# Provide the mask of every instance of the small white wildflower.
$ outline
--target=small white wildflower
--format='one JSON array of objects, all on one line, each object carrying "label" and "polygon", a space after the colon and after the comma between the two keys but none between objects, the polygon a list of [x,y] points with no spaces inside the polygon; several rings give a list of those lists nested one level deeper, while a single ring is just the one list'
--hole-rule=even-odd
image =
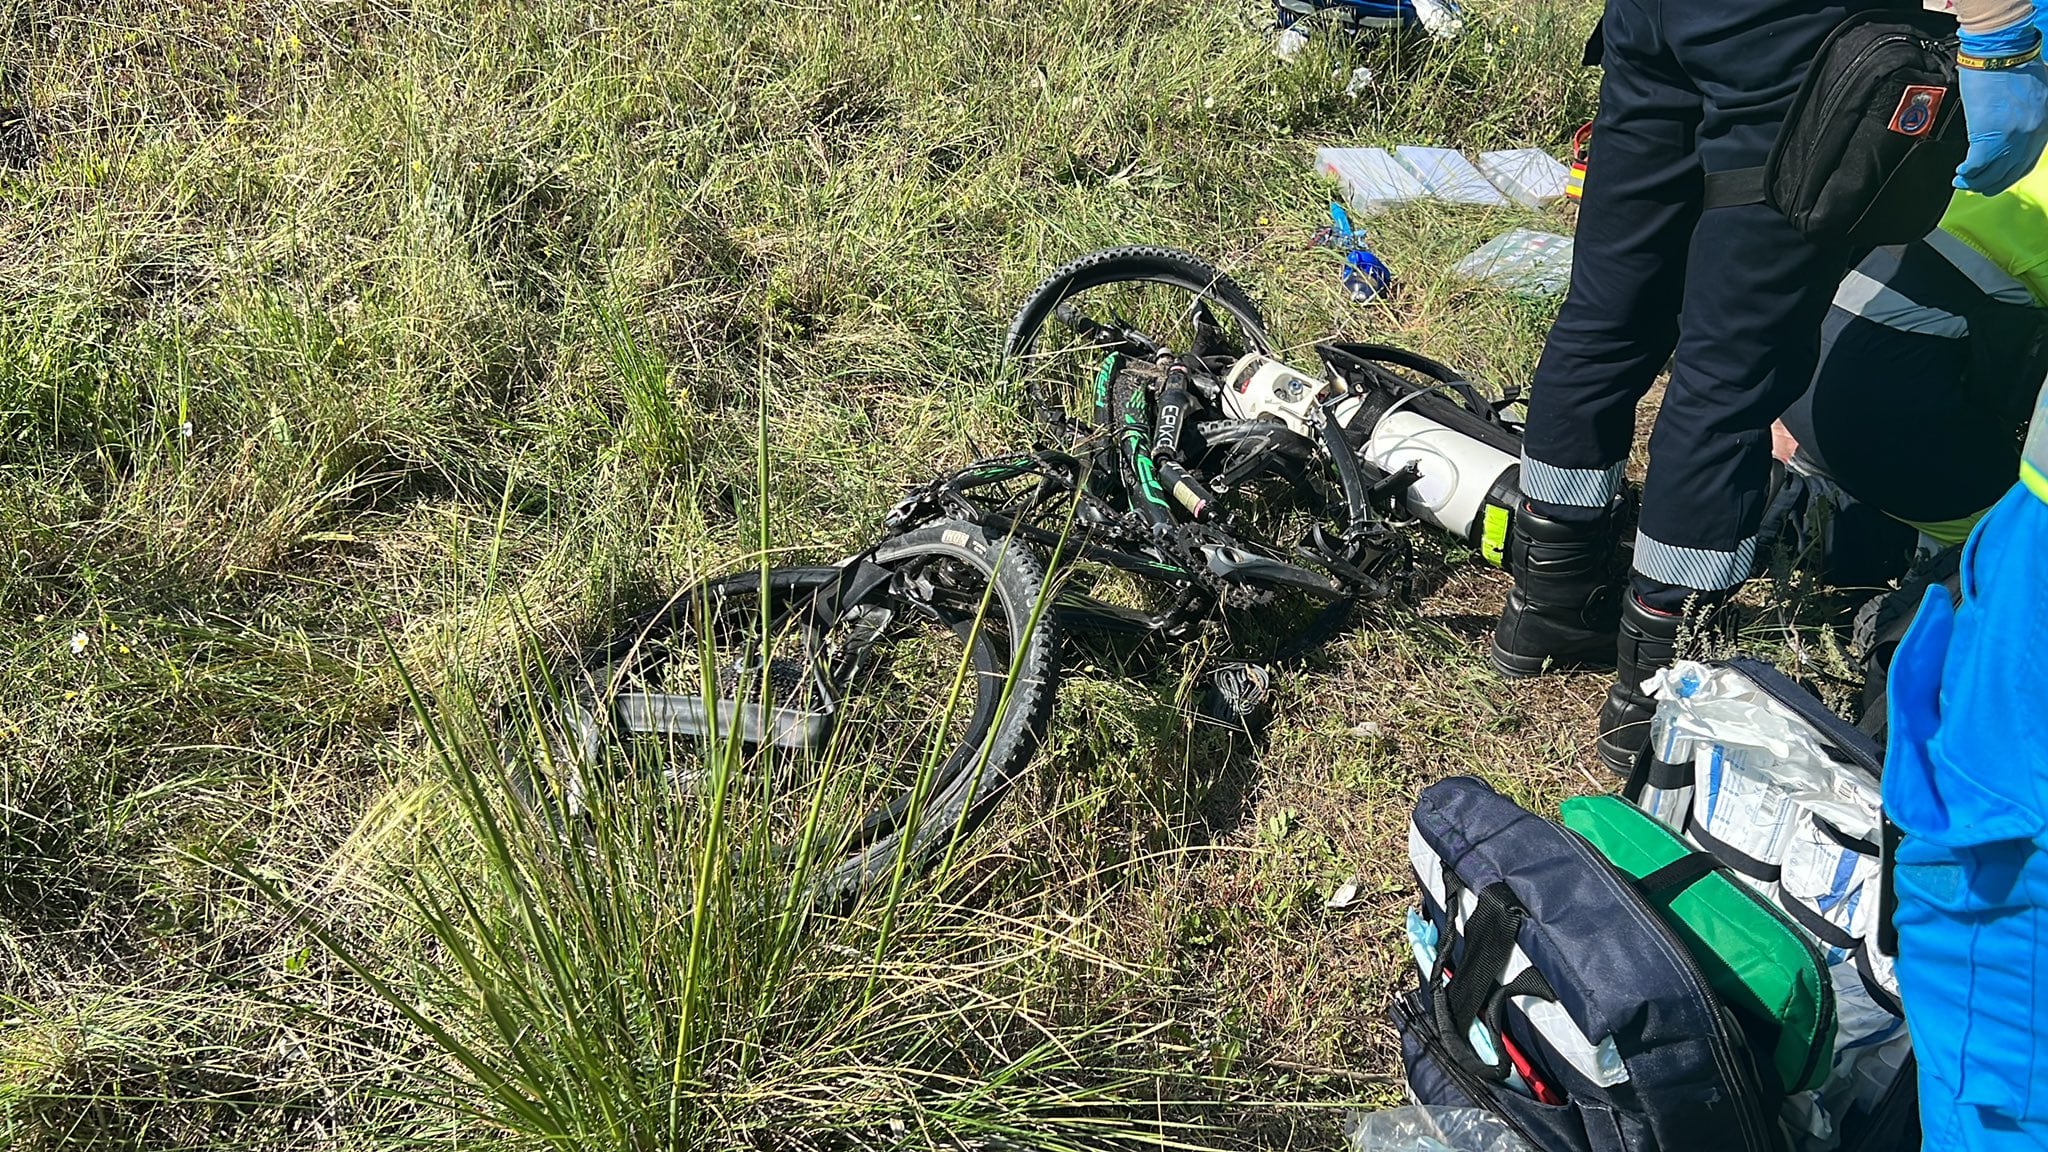
[{"label": "small white wildflower", "polygon": [[180,424],[178,429],[179,435],[182,439],[190,439],[193,434],[193,424],[189,419]]},{"label": "small white wildflower", "polygon": [[71,635],[69,646],[71,653],[74,657],[83,657],[91,645],[91,640],[87,632],[80,630]]}]

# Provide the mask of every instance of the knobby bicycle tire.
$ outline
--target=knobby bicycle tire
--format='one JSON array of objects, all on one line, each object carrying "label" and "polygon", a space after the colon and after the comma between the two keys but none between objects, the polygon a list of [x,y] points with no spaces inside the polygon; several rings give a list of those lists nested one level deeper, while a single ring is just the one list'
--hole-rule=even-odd
[{"label": "knobby bicycle tire", "polygon": [[[1060,640],[1051,610],[1039,611],[1047,587],[1043,565],[1027,545],[996,538],[972,523],[943,521],[891,536],[852,563],[867,562],[891,577],[915,578],[920,567],[938,559],[965,565],[986,582],[987,621],[977,627],[956,608],[943,624],[962,640],[970,666],[971,697],[962,703],[967,728],[932,773],[913,827],[908,794],[864,812],[841,814],[843,837],[835,857],[814,861],[809,891],[821,903],[841,903],[893,869],[900,854],[913,869],[930,865],[958,830],[962,835],[983,821],[1039,747],[1053,708]],[[606,743],[622,733],[650,734],[624,718],[632,701],[651,698],[631,683],[637,656],[653,636],[686,636],[706,619],[765,617],[771,630],[786,626],[822,596],[844,589],[851,566],[772,569],[764,575],[768,604],[762,605],[763,573],[744,572],[703,583],[638,617],[607,641],[581,653],[556,681],[568,690],[559,702],[557,753],[586,768],[602,762]],[[764,721],[744,690],[712,707],[725,731],[753,722],[762,743],[800,742],[787,725]],[[869,581],[831,609],[842,616],[865,607],[885,606],[935,612],[931,604],[915,605],[888,580]],[[663,697],[664,703],[686,705],[699,722],[708,710],[690,697]],[[813,620],[801,626],[821,633],[838,621]],[[994,644],[987,623],[996,623],[1009,644]]]},{"label": "knobby bicycle tire", "polygon": [[[979,569],[993,584],[993,604],[1012,638],[1010,667],[1002,685],[1001,711],[985,737],[956,749],[935,781],[916,826],[878,838],[822,875],[816,885],[821,898],[840,901],[890,873],[899,854],[920,867],[932,864],[957,835],[964,836],[986,819],[1036,752],[1049,725],[1055,700],[1061,641],[1051,607],[1047,576],[1039,558],[1023,543],[994,536],[981,527],[962,521],[946,521],[905,532],[876,547],[874,560],[887,566],[935,555],[951,556]],[[910,837],[907,850],[901,844],[906,831]]]},{"label": "knobby bicycle tire", "polygon": [[1045,325],[1059,305],[1076,294],[1108,284],[1133,281],[1156,283],[1178,288],[1217,305],[1237,321],[1256,352],[1271,354],[1273,343],[1262,314],[1247,291],[1223,271],[1186,252],[1155,246],[1132,246],[1106,249],[1087,254],[1057,269],[1034,289],[1010,323],[1004,346],[1004,360],[1015,361],[1031,354]]}]

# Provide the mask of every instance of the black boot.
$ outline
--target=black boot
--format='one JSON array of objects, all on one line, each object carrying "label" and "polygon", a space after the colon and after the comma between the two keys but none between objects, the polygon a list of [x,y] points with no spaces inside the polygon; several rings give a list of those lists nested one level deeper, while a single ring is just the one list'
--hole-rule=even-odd
[{"label": "black boot", "polygon": [[1497,625],[1491,652],[1495,668],[1507,678],[1525,678],[1551,670],[1606,666],[1614,659],[1623,566],[1617,558],[1620,502],[1589,523],[1560,521],[1537,513],[1525,502],[1515,513],[1507,553],[1507,567],[1515,581]]},{"label": "black boot", "polygon": [[1686,616],[1677,613],[1669,614],[1647,607],[1633,594],[1624,597],[1616,648],[1616,681],[1610,688],[1599,715],[1597,749],[1601,759],[1611,771],[1626,778],[1639,752],[1646,744],[1656,701],[1641,691],[1641,684],[1659,669],[1675,661],[1679,633]]}]

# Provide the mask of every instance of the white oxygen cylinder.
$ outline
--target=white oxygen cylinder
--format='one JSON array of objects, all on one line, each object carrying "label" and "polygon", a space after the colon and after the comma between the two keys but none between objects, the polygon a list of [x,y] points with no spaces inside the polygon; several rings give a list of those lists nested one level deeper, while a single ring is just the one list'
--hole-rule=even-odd
[{"label": "white oxygen cylinder", "polygon": [[1405,504],[1414,515],[1467,541],[1474,541],[1482,514],[1504,473],[1520,463],[1508,454],[1407,409],[1397,408],[1379,419],[1362,454],[1367,460],[1391,474],[1414,462],[1421,478],[1404,493]]}]

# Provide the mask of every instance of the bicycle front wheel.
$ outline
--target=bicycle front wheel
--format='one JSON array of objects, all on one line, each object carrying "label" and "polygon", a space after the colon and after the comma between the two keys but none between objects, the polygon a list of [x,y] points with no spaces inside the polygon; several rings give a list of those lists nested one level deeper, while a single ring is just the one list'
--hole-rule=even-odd
[{"label": "bicycle front wheel", "polygon": [[808,877],[819,899],[841,900],[899,867],[923,867],[988,814],[1035,751],[1051,714],[1059,641],[1044,601],[1045,571],[1028,548],[963,522],[942,522],[901,534],[842,566],[743,573],[708,582],[645,615],[580,661],[561,725],[565,759],[588,766],[616,746],[631,764],[660,763],[694,803],[715,789],[726,798],[728,821],[767,842]]}]

